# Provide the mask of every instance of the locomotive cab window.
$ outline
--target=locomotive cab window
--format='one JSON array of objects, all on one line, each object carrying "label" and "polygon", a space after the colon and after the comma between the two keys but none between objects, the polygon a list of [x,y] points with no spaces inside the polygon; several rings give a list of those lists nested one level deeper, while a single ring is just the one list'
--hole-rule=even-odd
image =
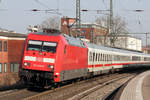
[{"label": "locomotive cab window", "polygon": [[29,50],[40,51],[41,50],[42,42],[42,41],[29,40],[28,43],[27,50]]},{"label": "locomotive cab window", "polygon": [[55,53],[56,51],[57,43],[53,42],[44,42],[43,45],[42,51],[50,52]]},{"label": "locomotive cab window", "polygon": [[48,52],[56,53],[54,52],[56,52],[57,44],[58,43],[53,42],[41,41],[29,40],[27,48],[27,50],[41,51]]}]

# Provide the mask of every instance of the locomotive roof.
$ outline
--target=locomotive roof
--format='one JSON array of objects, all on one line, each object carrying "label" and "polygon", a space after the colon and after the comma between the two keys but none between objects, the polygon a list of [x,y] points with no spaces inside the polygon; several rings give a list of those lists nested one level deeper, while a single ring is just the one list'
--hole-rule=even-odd
[{"label": "locomotive roof", "polygon": [[55,36],[62,35],[59,33],[50,33],[40,32],[36,32],[32,34],[44,35]]},{"label": "locomotive roof", "polygon": [[50,33],[40,32],[36,32],[32,34],[44,35],[55,36],[59,36],[59,35],[64,37],[70,45],[81,47],[87,48],[85,47],[87,46],[85,46],[83,41],[82,41],[78,38],[71,37],[65,34],[57,33]]},{"label": "locomotive roof", "polygon": [[83,41],[78,38],[71,37],[65,34],[62,35],[66,38],[66,39],[70,45],[77,46],[85,48],[87,47],[85,46]]},{"label": "locomotive roof", "polygon": [[87,46],[91,48],[104,50],[109,51],[111,51],[123,53],[133,54],[144,55],[150,56],[149,54],[139,53],[141,52],[127,50],[115,48],[103,46],[90,43],[87,43]]}]

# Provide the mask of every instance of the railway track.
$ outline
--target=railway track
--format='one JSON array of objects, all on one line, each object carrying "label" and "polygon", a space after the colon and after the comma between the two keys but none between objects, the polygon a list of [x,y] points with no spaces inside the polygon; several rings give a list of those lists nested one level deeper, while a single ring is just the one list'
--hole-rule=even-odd
[{"label": "railway track", "polygon": [[[69,100],[88,100],[86,99],[91,100],[91,98],[94,98],[92,100],[97,99],[92,97],[93,95],[94,91],[97,95],[99,93],[95,91],[104,91],[103,88],[107,86],[111,86],[111,84],[112,84],[123,79],[127,78],[127,80],[134,77],[135,75],[128,74],[130,75],[127,74],[119,77],[114,78],[116,77],[112,78],[112,80],[107,81],[101,84],[98,84],[94,86],[94,87],[82,92],[81,93],[74,96],[68,99]],[[104,94],[106,94],[105,92]],[[91,94],[92,96],[90,96]]]},{"label": "railway track", "polygon": [[22,90],[14,89],[16,90],[12,90],[1,92],[0,93],[0,100],[20,100],[31,96],[36,95],[44,91],[36,90],[20,89]]},{"label": "railway track", "polygon": [[[128,80],[135,76],[142,71],[135,72],[131,73],[118,73],[106,75],[103,75],[99,76],[89,79],[76,82],[52,89],[43,90],[35,89],[25,89],[27,88],[21,89],[16,89],[5,91],[0,91],[0,100],[50,100],[70,100],[87,100],[87,97],[93,93],[95,91],[103,89],[103,87],[108,86],[118,81],[122,80],[126,78]],[[106,95],[106,93],[103,94]],[[108,88],[107,90],[109,90]],[[92,100],[94,100],[93,98]]]},{"label": "railway track", "polygon": [[82,99],[81,100],[86,97],[86,96],[99,89],[105,86],[110,85],[110,84],[121,80],[126,78],[128,80],[136,76],[138,74],[136,73],[115,73],[117,74],[113,74],[101,76],[86,80],[67,85],[54,89],[41,93],[37,95],[32,96],[24,99],[25,100],[49,100],[47,99],[56,100],[67,100],[65,99],[72,100],[78,100]]},{"label": "railway track", "polygon": [[128,83],[130,80],[129,78],[129,80],[118,87],[106,95],[104,96],[102,100],[119,100],[120,96],[122,92],[122,91]]}]

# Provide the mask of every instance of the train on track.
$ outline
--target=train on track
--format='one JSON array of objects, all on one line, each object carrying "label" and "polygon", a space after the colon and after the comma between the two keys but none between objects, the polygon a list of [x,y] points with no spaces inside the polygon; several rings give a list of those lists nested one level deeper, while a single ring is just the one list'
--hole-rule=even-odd
[{"label": "train on track", "polygon": [[150,55],[139,52],[133,51],[114,48],[96,45],[95,44],[87,43],[81,40],[76,38],[70,37],[68,35],[57,33],[42,33],[38,32],[36,33],[29,33],[27,38],[26,41],[23,58],[22,59],[22,63],[20,68],[19,75],[20,79],[23,81],[28,85],[45,86],[49,86],[58,83],[64,82],[70,80],[81,78],[85,78],[89,77],[106,73],[113,72],[120,70],[123,70],[127,68],[140,67],[142,67],[142,65],[146,65],[150,64]]}]

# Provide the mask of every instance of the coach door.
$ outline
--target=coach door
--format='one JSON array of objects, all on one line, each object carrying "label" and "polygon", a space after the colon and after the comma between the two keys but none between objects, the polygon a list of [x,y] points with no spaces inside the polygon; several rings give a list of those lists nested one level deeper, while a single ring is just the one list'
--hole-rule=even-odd
[{"label": "coach door", "polygon": [[89,47],[88,52],[88,69],[91,74],[94,70],[93,67],[94,69],[94,62],[95,54],[94,49],[90,49]]},{"label": "coach door", "polygon": [[103,58],[101,60],[103,61],[101,61],[103,66],[103,70],[102,73],[108,73],[112,68],[112,59],[111,61],[112,57],[111,54],[107,52],[103,52],[101,56]]},{"label": "coach door", "polygon": [[94,49],[92,50],[92,54],[91,67],[92,73],[95,75],[99,74],[99,69],[98,56],[98,51]]}]

